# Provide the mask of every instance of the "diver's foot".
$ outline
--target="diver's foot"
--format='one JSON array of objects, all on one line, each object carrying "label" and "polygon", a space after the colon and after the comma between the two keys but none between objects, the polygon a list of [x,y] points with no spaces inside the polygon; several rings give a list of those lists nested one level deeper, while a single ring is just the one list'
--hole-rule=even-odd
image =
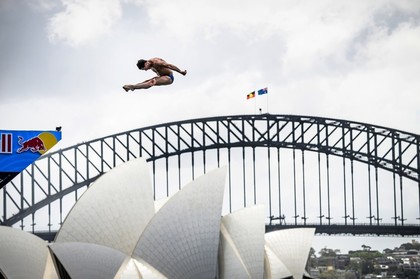
[{"label": "diver's foot", "polygon": [[132,86],[128,85],[124,85],[123,88],[127,93],[129,90],[133,90]]}]

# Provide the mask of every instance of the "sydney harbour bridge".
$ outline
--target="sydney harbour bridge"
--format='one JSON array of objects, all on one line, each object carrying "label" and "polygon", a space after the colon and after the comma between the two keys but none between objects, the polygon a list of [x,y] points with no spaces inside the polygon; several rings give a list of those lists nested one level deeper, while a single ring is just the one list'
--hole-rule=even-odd
[{"label": "sydney harbour bridge", "polygon": [[172,195],[184,185],[210,170],[227,165],[228,171],[224,201],[224,214],[255,204],[266,204],[266,231],[295,227],[315,227],[317,234],[420,236],[420,135],[364,123],[318,117],[290,115],[259,114],[223,116],[186,120],[141,128],[99,138],[46,154],[30,166],[1,190],[0,224],[24,229],[51,241],[70,209],[91,183],[103,174],[117,165],[138,157],[144,157],[149,164],[154,196],[156,200]]}]

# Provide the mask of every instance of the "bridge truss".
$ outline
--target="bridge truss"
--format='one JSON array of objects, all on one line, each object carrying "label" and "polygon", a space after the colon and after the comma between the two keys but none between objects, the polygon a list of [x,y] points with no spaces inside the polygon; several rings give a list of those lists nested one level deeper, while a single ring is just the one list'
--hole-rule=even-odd
[{"label": "bridge truss", "polygon": [[420,235],[420,136],[398,130],[350,121],[306,116],[261,114],[257,115],[239,115],[196,119],[162,124],[138,129],[108,136],[79,144],[44,155],[1,190],[1,225],[19,226],[33,232],[42,231],[53,232],[58,229],[70,209],[86,188],[105,172],[117,165],[135,158],[144,157],[150,165],[155,199],[162,198],[173,194],[189,181],[211,169],[224,165],[228,166],[228,174],[224,208],[225,213],[255,204],[264,203],[267,208],[267,231],[293,226],[315,226],[318,233],[337,233],[390,235]]}]

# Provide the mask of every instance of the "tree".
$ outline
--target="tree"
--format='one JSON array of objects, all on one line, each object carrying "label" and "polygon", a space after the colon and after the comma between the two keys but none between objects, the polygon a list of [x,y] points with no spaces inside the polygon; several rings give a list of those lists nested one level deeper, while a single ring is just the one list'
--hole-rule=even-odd
[{"label": "tree", "polygon": [[321,273],[319,278],[322,279],[339,279],[341,278],[339,274],[335,271],[333,270],[332,270],[325,272]]},{"label": "tree", "polygon": [[390,254],[394,251],[388,248],[387,248],[383,250],[383,253],[388,254]]},{"label": "tree", "polygon": [[361,247],[363,248],[363,251],[370,251],[371,247],[363,244]]},{"label": "tree", "polygon": [[400,248],[402,248],[406,250],[410,250],[412,249],[419,250],[420,248],[420,243],[417,241],[413,239],[411,242],[412,243],[405,243],[400,245]]},{"label": "tree", "polygon": [[310,268],[314,268],[315,266],[315,261],[317,257],[316,258],[316,253],[315,249],[311,247],[310,250],[308,257],[306,268],[307,272],[308,270],[309,272]]},{"label": "tree", "polygon": [[325,247],[321,249],[319,253],[321,257],[335,257],[339,252],[340,254],[340,250],[338,249],[330,249],[326,247]]},{"label": "tree", "polygon": [[374,262],[375,258],[378,258],[382,256],[381,252],[375,251],[369,251],[363,250],[365,251],[357,251],[351,254],[353,258],[354,257],[357,257],[361,259],[360,268],[361,274],[366,274],[373,273],[374,269]]},{"label": "tree", "polygon": [[364,274],[369,274],[374,272],[374,265],[372,261],[373,260],[365,260],[367,261],[363,261],[361,265],[361,273]]}]

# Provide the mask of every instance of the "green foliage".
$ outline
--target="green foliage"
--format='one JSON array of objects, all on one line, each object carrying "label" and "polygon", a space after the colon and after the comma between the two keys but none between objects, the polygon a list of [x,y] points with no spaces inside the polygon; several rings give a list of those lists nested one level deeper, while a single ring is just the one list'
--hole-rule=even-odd
[{"label": "green foliage", "polygon": [[[397,249],[384,249],[383,253],[376,251],[372,251],[370,246],[362,245],[363,250],[353,251],[349,251],[349,257],[354,258],[359,258],[359,260],[350,260],[349,262],[345,262],[344,268],[347,272],[332,270],[325,271],[320,274],[320,279],[331,279],[340,278],[351,279],[356,278],[356,273],[358,277],[368,274],[378,274],[378,259],[382,258],[383,259],[393,253]],[[333,266],[337,264],[338,259],[344,259],[339,257],[340,251],[339,250],[325,247],[318,252],[320,257],[316,259],[315,252],[311,250],[308,262],[311,261],[310,267],[314,268],[313,260],[314,260],[324,266]],[[396,275],[399,278],[418,279],[419,272],[408,268],[404,268],[397,263],[389,264],[388,270],[388,274]],[[420,250],[420,243],[413,239],[411,242],[405,243],[400,245],[400,249],[403,249],[407,251],[412,250]],[[343,268],[343,263],[341,260],[341,268]]]},{"label": "green foliage", "polygon": [[319,253],[321,257],[333,257],[338,256],[336,255],[341,252],[340,251],[339,249],[330,249],[326,247],[324,247],[324,249],[323,247]]},{"label": "green foliage", "polygon": [[342,277],[335,271],[331,271],[333,270],[321,273],[319,278],[322,279],[339,279]]},{"label": "green foliage", "polygon": [[369,261],[382,256],[382,253],[381,253],[377,251],[356,251],[351,253],[351,257],[358,257],[365,261]]},{"label": "green foliage", "polygon": [[400,248],[402,248],[406,250],[412,250],[410,249],[420,250],[420,243],[417,241],[413,239],[411,243],[405,243],[400,245]]},{"label": "green foliage", "polygon": [[321,273],[319,278],[322,279],[356,279],[356,277],[354,273],[352,272],[348,272],[344,273],[344,277],[342,273],[339,273],[333,270],[332,270],[325,272]]}]

